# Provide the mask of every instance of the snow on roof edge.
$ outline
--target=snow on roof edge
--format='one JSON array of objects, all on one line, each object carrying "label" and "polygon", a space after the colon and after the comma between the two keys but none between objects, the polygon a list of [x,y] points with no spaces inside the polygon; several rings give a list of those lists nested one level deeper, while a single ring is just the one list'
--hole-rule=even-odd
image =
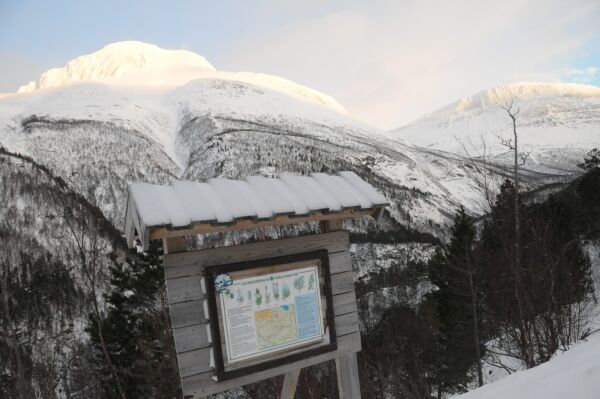
[{"label": "snow on roof edge", "polygon": [[[177,230],[200,224],[223,225],[230,225],[242,219],[269,220],[281,215],[288,215],[293,218],[318,213],[337,213],[350,209],[366,210],[384,207],[390,203],[376,189],[353,172],[345,171],[335,175],[317,173],[305,176],[285,174],[278,178],[267,178],[260,176],[251,176],[241,180],[233,180],[222,178],[211,179],[205,182],[177,181],[167,185],[159,185],[147,183],[131,183],[128,188],[128,201],[135,209],[128,209],[126,218],[138,217],[137,224],[145,229],[162,227]],[[133,223],[126,220],[126,225]]]}]

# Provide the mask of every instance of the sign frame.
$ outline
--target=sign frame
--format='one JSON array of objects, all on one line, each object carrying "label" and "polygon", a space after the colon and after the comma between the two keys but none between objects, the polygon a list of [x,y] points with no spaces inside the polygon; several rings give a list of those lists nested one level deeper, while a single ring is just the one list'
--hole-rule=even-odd
[{"label": "sign frame", "polygon": [[[212,343],[215,374],[217,381],[221,381],[246,375],[277,367],[328,352],[337,351],[337,337],[335,327],[335,321],[329,263],[329,255],[326,249],[287,255],[204,267],[204,272],[209,321]],[[221,327],[219,321],[217,301],[217,292],[214,285],[214,277],[220,274],[291,263],[310,260],[316,260],[320,261],[321,274],[323,279],[322,293],[325,297],[326,308],[325,313],[329,342],[315,347],[308,346],[304,349],[287,355],[275,354],[273,358],[246,366],[226,371],[221,339]]]}]

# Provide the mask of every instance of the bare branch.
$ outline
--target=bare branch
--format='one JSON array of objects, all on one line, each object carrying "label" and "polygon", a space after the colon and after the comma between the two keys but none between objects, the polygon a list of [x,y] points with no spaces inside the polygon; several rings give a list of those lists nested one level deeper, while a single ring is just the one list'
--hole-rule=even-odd
[{"label": "bare branch", "polygon": [[519,154],[520,160],[521,160],[520,165],[521,166],[525,165],[528,158],[529,158],[530,154],[530,152],[523,152]]},{"label": "bare branch", "polygon": [[466,180],[470,186],[482,195],[483,199],[485,199],[488,212],[492,208],[497,192],[497,177],[492,170],[491,154],[488,143],[483,135],[479,135],[479,144],[477,145],[469,140],[469,148],[463,140],[456,139],[462,147],[465,162],[461,167],[470,178]]},{"label": "bare branch", "polygon": [[520,111],[520,107],[518,107],[516,111],[513,111],[514,104],[514,100],[512,99],[511,98],[510,102],[505,102],[505,104],[500,107],[505,110],[511,118],[511,119],[516,120],[516,117],[519,115]]},{"label": "bare branch", "polygon": [[506,139],[498,135],[496,135],[500,140],[500,144],[505,147],[508,148],[509,151],[513,151],[515,148],[513,144],[513,139]]}]

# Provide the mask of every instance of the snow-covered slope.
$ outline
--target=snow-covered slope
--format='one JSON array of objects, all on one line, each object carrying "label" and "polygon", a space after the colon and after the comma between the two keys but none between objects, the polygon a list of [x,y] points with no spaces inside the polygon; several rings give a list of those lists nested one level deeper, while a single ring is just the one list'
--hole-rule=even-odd
[{"label": "snow-covered slope", "polygon": [[[215,71],[214,67],[203,57],[195,53],[183,50],[173,50],[165,51],[156,46],[139,42],[118,42],[106,46],[102,49],[91,54],[78,57],[70,61],[64,67],[50,69],[41,75],[38,82],[33,81],[19,88],[18,92],[29,92],[34,90],[60,86],[68,83],[89,80],[118,79],[136,80],[140,71],[160,73],[166,76],[165,71],[178,72],[187,70],[198,70]],[[177,79],[177,76],[171,76],[170,79]]]},{"label": "snow-covered slope", "polygon": [[19,88],[18,92],[23,93],[60,86],[75,82],[94,81],[113,85],[138,86],[161,88],[171,88],[184,85],[194,79],[218,79],[237,81],[278,91],[294,96],[310,103],[322,105],[342,113],[346,113],[345,109],[331,97],[317,91],[276,76],[258,73],[217,71],[204,57],[186,50],[166,50],[154,45],[135,41],[127,41],[110,44],[91,54],[78,57],[70,61],[64,67],[51,69],[43,73],[37,82],[33,81]]},{"label": "snow-covered slope", "polygon": [[33,91],[0,96],[0,144],[11,151],[27,154],[50,169],[101,209],[118,226],[122,224],[127,184],[139,181],[162,183],[178,179],[203,180],[215,177],[239,178],[256,174],[270,176],[280,173],[336,172],[340,170],[352,170],[384,192],[393,204],[390,208],[391,222],[438,234],[461,203],[474,212],[482,212],[483,200],[468,181],[468,167],[460,157],[418,151],[398,142],[391,142],[374,129],[352,119],[335,100],[316,91],[277,77],[262,74],[218,72],[203,58],[190,52],[166,50],[142,43],[126,42],[107,46],[93,54],[75,59],[62,68],[45,73]]},{"label": "snow-covered slope", "polygon": [[[342,170],[353,171],[383,193],[390,203],[378,226],[362,219],[346,226],[353,232],[353,255],[356,263],[364,265],[358,276],[365,280],[372,271],[406,267],[430,257],[457,208],[462,205],[475,214],[485,211],[485,203],[473,180],[473,163],[462,156],[437,150],[420,148],[387,138],[378,131],[355,120],[331,97],[281,78],[263,74],[216,71],[202,56],[183,51],[164,50],[143,43],[125,42],[107,46],[94,54],[77,58],[64,67],[49,71],[21,92],[0,95],[0,145],[7,149],[0,173],[0,180],[11,183],[0,185],[0,217],[13,220],[11,233],[15,241],[35,240],[45,253],[58,257],[77,252],[74,244],[60,240],[69,208],[62,198],[82,198],[94,219],[108,219],[119,228],[123,225],[128,184],[136,182],[167,183],[179,180],[199,181],[219,177],[242,179],[252,174],[272,177],[283,173],[306,174],[314,172],[335,173]],[[386,286],[385,291],[408,303],[417,303],[425,290],[419,280],[412,287]],[[525,184],[535,186],[561,179],[557,174],[524,171]],[[499,177],[507,173],[506,166],[480,163]],[[116,247],[121,239],[111,226],[110,245]],[[39,196],[48,190],[48,185],[60,187],[51,198]],[[104,217],[96,218],[96,206],[102,211]],[[12,153],[26,154],[29,159]]]},{"label": "snow-covered slope", "polygon": [[[600,146],[600,87],[586,85],[555,83],[515,83],[497,87],[462,99],[417,120],[412,123],[389,132],[389,136],[412,145],[463,154],[466,147],[471,156],[492,155],[498,160],[508,160],[507,148],[501,145],[501,138],[512,139],[512,129],[511,120],[501,106],[513,101],[515,110],[520,109],[517,124],[521,149],[530,153],[527,166],[538,170],[558,172],[563,171],[573,171],[585,152],[594,147]],[[486,150],[482,149],[485,142]]]},{"label": "snow-covered slope", "polygon": [[496,382],[459,396],[455,399],[563,399],[567,398],[580,399],[595,399],[599,397],[600,389],[600,335],[596,334],[589,338],[587,342],[582,342],[565,352],[557,354],[553,359],[537,367],[516,373]]},{"label": "snow-covered slope", "polygon": [[[277,77],[246,73],[222,73],[209,69],[199,57],[187,56],[180,62],[167,56],[159,64],[140,61],[155,59],[153,46],[126,44],[132,51],[116,52],[92,60],[85,57],[47,78],[34,91],[0,95],[0,145],[9,150],[0,152],[0,195],[0,229],[4,220],[10,225],[10,238],[15,242],[38,242],[42,253],[56,259],[77,257],[77,245],[63,237],[69,234],[65,224],[70,218],[72,206],[63,199],[83,196],[90,209],[100,208],[104,217],[91,213],[92,220],[108,219],[118,227],[123,225],[128,184],[136,182],[166,183],[178,180],[206,180],[214,177],[243,178],[250,175],[270,176],[287,172],[294,173],[354,171],[386,195],[392,204],[377,227],[362,219],[349,227],[363,239],[355,251],[375,250],[379,256],[370,264],[374,268],[407,251],[399,242],[414,241],[417,254],[432,252],[435,240],[428,234],[415,234],[416,229],[441,235],[453,212],[465,199],[475,209],[477,194],[465,183],[455,188],[465,167],[458,162],[441,159],[440,164],[422,162],[421,156],[400,143],[390,143],[374,130],[355,121],[326,96]],[[58,311],[45,316],[45,321],[59,325],[67,319]],[[107,249],[114,248],[122,241],[113,227]],[[63,342],[38,340],[49,353]],[[182,78],[171,71],[193,69],[193,79]],[[283,228],[274,234],[298,234],[297,230]],[[63,369],[63,358],[49,363],[56,369]],[[68,339],[78,344],[80,337],[66,332]],[[78,314],[71,322],[80,326],[82,318]],[[73,300],[83,310],[84,300]],[[27,310],[22,314],[27,317],[36,312]],[[45,195],[55,185],[61,188]],[[422,251],[418,242],[427,241]],[[47,353],[33,347],[41,356]],[[68,263],[73,274],[78,270]],[[69,382],[61,382],[60,390]],[[16,152],[32,158],[19,157]]]}]

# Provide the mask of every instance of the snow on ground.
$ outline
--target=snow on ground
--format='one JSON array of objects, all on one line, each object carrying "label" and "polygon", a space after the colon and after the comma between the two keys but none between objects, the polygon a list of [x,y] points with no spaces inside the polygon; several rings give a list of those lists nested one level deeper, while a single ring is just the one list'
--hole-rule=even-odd
[{"label": "snow on ground", "polygon": [[597,399],[600,395],[600,333],[592,336],[585,342],[581,342],[565,352],[557,354],[553,359],[537,367],[516,373],[492,384],[486,385],[473,391],[454,397],[458,399],[499,399],[504,398],[521,399]]},{"label": "snow on ground", "polygon": [[[558,353],[548,362],[526,371],[518,360],[505,356],[498,356],[494,361],[499,361],[505,366],[514,370],[521,370],[510,374],[504,368],[484,363],[484,377],[486,385],[462,395],[456,396],[455,399],[494,399],[498,398],[523,399],[577,399],[600,398],[600,304],[591,309],[589,327],[594,333],[585,341],[580,342],[571,347],[568,351]],[[584,241],[584,247],[589,256],[592,263],[592,272],[596,293],[600,293],[600,241]]]}]

